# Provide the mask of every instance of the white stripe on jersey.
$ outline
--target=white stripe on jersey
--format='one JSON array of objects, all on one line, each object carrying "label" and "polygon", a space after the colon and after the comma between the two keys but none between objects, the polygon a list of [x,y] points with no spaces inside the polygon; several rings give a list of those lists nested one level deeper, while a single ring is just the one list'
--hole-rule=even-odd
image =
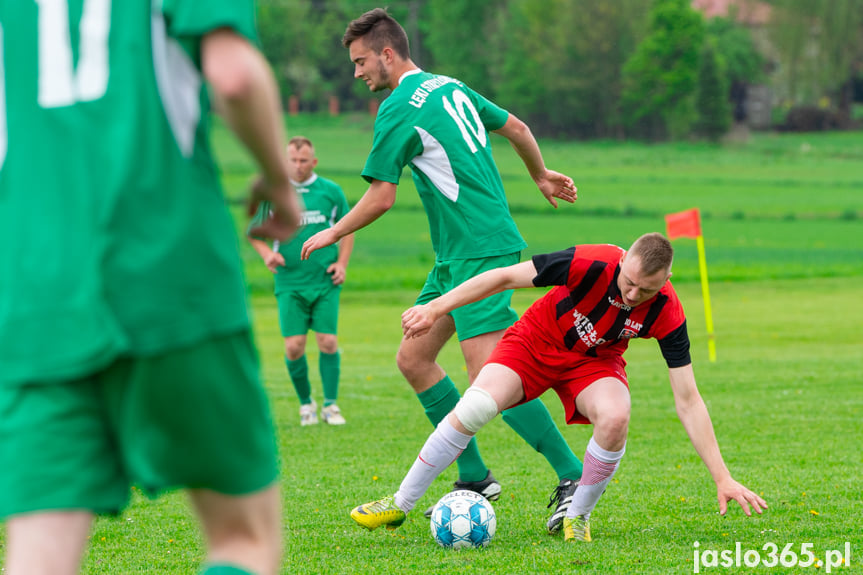
[{"label": "white stripe on jersey", "polygon": [[418,126],[414,126],[421,138],[424,148],[423,153],[412,160],[413,164],[424,173],[444,196],[454,202],[458,200],[459,190],[459,185],[456,180],[452,166],[444,148],[439,141],[426,131]]},{"label": "white stripe on jersey", "polygon": [[152,50],[157,85],[165,112],[174,137],[182,154],[186,157],[190,157],[194,151],[195,135],[201,116],[199,96],[202,82],[200,74],[192,61],[175,40],[167,37],[166,27],[159,0],[154,0],[152,12]]},{"label": "white stripe on jersey", "polygon": [[2,171],[6,155],[8,143],[8,137],[6,121],[5,82],[4,55],[3,32],[2,23],[0,23],[0,171]]}]

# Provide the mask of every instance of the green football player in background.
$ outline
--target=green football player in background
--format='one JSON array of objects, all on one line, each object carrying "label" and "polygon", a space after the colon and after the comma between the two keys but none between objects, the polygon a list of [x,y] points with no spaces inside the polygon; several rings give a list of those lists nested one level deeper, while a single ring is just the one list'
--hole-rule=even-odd
[{"label": "green football player in background", "polygon": [[6,521],[5,575],[67,575],[79,572],[95,514],[117,514],[129,503],[131,484],[153,496],[167,489],[185,488],[200,519],[208,552],[204,574],[277,574],[283,534],[274,430],[253,344],[235,229],[224,199],[208,140],[210,101],[248,149],[262,172],[251,199],[269,201],[274,214],[254,233],[286,240],[299,224],[299,204],[287,173],[278,90],[269,67],[257,49],[253,0],[169,1],[58,0],[50,2],[0,2],[0,273],[0,518]]},{"label": "green football player in background", "polygon": [[[541,152],[527,125],[457,80],[419,70],[410,57],[408,39],[402,27],[384,9],[377,8],[350,23],[342,40],[355,66],[354,76],[364,81],[372,91],[393,90],[381,106],[375,124],[373,145],[362,174],[371,186],[354,207],[338,224],[311,237],[303,246],[303,258],[374,221],[392,207],[403,168],[409,166],[428,217],[436,261],[416,302],[424,304],[485,270],[517,264],[526,245],[511,216],[501,179],[491,152],[490,131],[505,137],[517,152],[543,196],[556,208],[558,199],[573,203],[578,195],[571,177],[546,169]],[[517,315],[510,305],[511,289],[460,309],[440,318],[425,336],[402,340],[397,356],[398,367],[413,388],[433,425],[437,425],[458,402],[460,395],[454,383],[435,359],[446,342],[457,332],[471,383],[506,329],[516,321]],[[582,464],[567,445],[543,403],[536,400],[503,412],[503,419],[551,464],[559,478],[548,506],[554,508],[546,526],[550,533],[558,532],[582,471]],[[502,490],[480,455],[474,439],[458,458],[459,476],[455,489],[471,489],[494,501]]]},{"label": "green football player in background", "polygon": [[[275,275],[275,294],[278,302],[280,330],[284,338],[287,369],[300,402],[300,420],[302,426],[318,424],[317,405],[312,396],[305,350],[308,330],[314,330],[319,351],[319,367],[325,401],[320,415],[330,425],[344,425],[345,420],[337,404],[340,375],[340,356],[337,337],[340,292],[354,243],[353,234],[346,235],[338,243],[318,251],[306,260],[301,260],[300,253],[303,242],[319,231],[329,228],[349,211],[348,203],[341,188],[333,181],[321,177],[313,171],[318,163],[312,142],[306,138],[297,136],[289,141],[287,151],[292,182],[304,205],[301,231],[289,242],[274,242],[272,247],[266,242],[250,236],[250,241],[267,266]],[[268,213],[269,205],[262,202],[256,221]]]}]

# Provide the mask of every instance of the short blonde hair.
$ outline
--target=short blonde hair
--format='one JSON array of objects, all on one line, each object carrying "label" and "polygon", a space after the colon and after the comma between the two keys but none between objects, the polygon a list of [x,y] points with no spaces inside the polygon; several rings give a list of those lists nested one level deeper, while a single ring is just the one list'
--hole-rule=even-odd
[{"label": "short blonde hair", "polygon": [[314,151],[314,147],[310,139],[303,136],[295,136],[290,139],[288,143],[288,147],[292,146],[297,149],[301,149],[307,146],[313,149]]},{"label": "short blonde hair", "polygon": [[639,257],[641,264],[641,271],[647,275],[652,275],[663,270],[670,273],[673,259],[673,249],[671,243],[666,237],[659,233],[653,232],[641,236],[633,243],[628,253],[634,257]]}]

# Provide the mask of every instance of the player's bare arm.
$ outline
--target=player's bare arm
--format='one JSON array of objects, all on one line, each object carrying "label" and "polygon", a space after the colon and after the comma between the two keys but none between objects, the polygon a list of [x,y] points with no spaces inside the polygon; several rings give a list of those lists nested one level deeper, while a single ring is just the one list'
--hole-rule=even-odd
[{"label": "player's bare arm", "polygon": [[266,242],[249,236],[249,242],[262,259],[265,265],[272,273],[276,273],[278,267],[285,265],[284,257],[277,251],[273,250]]},{"label": "player's bare arm", "polygon": [[696,385],[692,364],[669,369],[669,375],[678,415],[694,447],[709,471],[717,487],[717,495],[721,515],[727,512],[727,503],[732,500],[737,502],[747,516],[751,516],[751,508],[760,514],[768,507],[764,499],[732,478],[730,473],[722,458],[709,414]]},{"label": "player's bare arm", "polygon": [[283,240],[291,236],[299,225],[300,209],[298,198],[289,181],[277,86],[266,60],[246,39],[226,27],[207,34],[202,43],[202,68],[212,91],[215,106],[231,129],[253,155],[262,172],[262,176],[252,188],[249,211],[253,214],[259,202],[266,200],[272,203],[273,216],[253,232],[257,235]]},{"label": "player's bare arm", "polygon": [[533,279],[536,275],[536,269],[532,261],[526,261],[515,265],[486,271],[464,282],[452,290],[426,304],[414,306],[402,313],[402,323],[403,333],[406,338],[420,337],[430,330],[435,321],[455,309],[505,290],[529,287],[533,287]]},{"label": "player's bare arm", "polygon": [[528,126],[514,115],[510,114],[505,124],[493,132],[507,138],[512,146],[524,163],[528,171],[543,195],[552,206],[558,208],[557,198],[573,204],[577,198],[577,190],[572,179],[568,176],[546,168],[539,146]]},{"label": "player's bare arm", "polygon": [[368,225],[377,219],[391,208],[395,201],[397,188],[395,184],[374,179],[367,191],[352,209],[332,227],[314,235],[304,242],[301,252],[301,259],[306,260],[312,252],[335,243],[344,237]]},{"label": "player's bare arm", "polygon": [[339,240],[339,253],[337,261],[333,262],[327,269],[327,273],[331,275],[333,285],[341,285],[346,280],[346,271],[354,243],[354,234],[348,234]]}]

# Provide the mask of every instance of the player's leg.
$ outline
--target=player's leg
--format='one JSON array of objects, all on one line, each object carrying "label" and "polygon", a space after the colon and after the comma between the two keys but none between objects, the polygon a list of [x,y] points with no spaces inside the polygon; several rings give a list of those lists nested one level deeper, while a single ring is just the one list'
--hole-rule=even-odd
[{"label": "player's leg", "polygon": [[419,395],[434,387],[446,376],[446,371],[436,362],[439,352],[456,331],[451,316],[444,316],[435,322],[431,329],[423,336],[409,339],[403,338],[397,352],[396,359],[398,368],[415,392]]},{"label": "player's leg", "polygon": [[305,352],[307,336],[303,334],[301,335],[294,335],[284,338],[284,344],[286,364],[290,377],[298,397],[302,403],[311,403],[311,392],[308,371],[308,367]]},{"label": "player's leg", "polygon": [[86,511],[57,511],[55,512],[44,512],[14,516],[8,520],[6,527],[7,538],[5,567],[2,571],[6,575],[74,575],[78,573],[83,552],[86,546],[93,514]]},{"label": "player's leg", "polygon": [[459,452],[475,434],[503,409],[522,400],[523,392],[520,376],[508,367],[498,364],[488,364],[481,371],[475,382],[465,393],[451,413],[441,422],[427,440],[415,462],[403,481],[395,497],[396,504],[406,512],[410,511],[434,479],[455,460]]},{"label": "player's leg", "polygon": [[[454,383],[436,360],[440,351],[455,332],[454,324],[451,316],[444,316],[436,321],[428,333],[418,338],[402,339],[397,355],[397,363],[400,370],[415,391],[428,419],[435,426],[454,408],[461,396]],[[458,460],[459,478],[463,481],[480,482],[488,478],[490,472],[482,459],[475,440],[469,443]]]},{"label": "player's leg", "polygon": [[107,399],[116,417],[115,431],[126,469],[143,491],[152,495],[170,487],[186,487],[193,489],[192,498],[203,522],[208,544],[208,560],[221,567],[226,564],[251,573],[275,573],[280,551],[281,528],[275,483],[278,472],[275,436],[266,395],[260,380],[258,361],[250,333],[245,331],[212,338],[187,347],[135,361],[121,385],[110,388]]},{"label": "player's leg", "polygon": [[315,332],[316,341],[319,349],[319,369],[323,387],[324,403],[321,414],[325,422],[331,425],[342,425],[346,422],[337,403],[340,380],[341,355],[339,351],[337,333],[338,326],[340,286],[331,286],[323,289],[312,307],[310,328]]},{"label": "player's leg", "polygon": [[338,338],[336,334],[332,333],[316,333],[316,341],[320,351],[323,354],[332,355],[338,353],[339,350],[338,345]]},{"label": "player's leg", "polygon": [[310,327],[311,305],[303,291],[293,290],[280,293],[276,296],[278,305],[280,331],[284,338],[285,350],[285,363],[291,381],[300,403],[299,413],[301,426],[318,424],[317,406],[312,397],[307,358],[305,353],[307,337],[306,335]]},{"label": "player's leg", "polygon": [[471,337],[468,339],[461,339],[459,343],[464,357],[468,375],[469,382],[473,384],[488,358],[498,342],[504,334],[505,329],[500,329]]},{"label": "player's leg", "polygon": [[[438,354],[445,344],[455,333],[455,323],[451,315],[440,317],[427,334],[419,338],[403,339],[398,356],[399,368],[414,388],[429,420],[436,426],[456,405],[460,398],[460,394],[453,381],[436,361]],[[459,488],[473,489],[494,501],[499,496],[500,486],[494,478],[482,458],[475,440],[469,442],[457,461],[459,478],[456,484]],[[426,303],[448,291],[461,282],[460,262],[437,262],[429,275],[415,303],[420,304]],[[468,279],[471,275],[466,275],[463,279]],[[428,508],[426,516],[432,511]]]},{"label": "player's leg", "polygon": [[0,386],[0,521],[6,519],[5,567],[1,571],[6,574],[78,574],[94,513],[118,513],[128,501],[130,484],[123,470],[107,425],[109,418],[99,392],[99,374],[78,380],[15,386]]},{"label": "player's leg", "polygon": [[[546,458],[558,477],[558,483],[554,488],[548,507],[553,508],[546,527],[551,534],[559,531],[562,523],[564,511],[568,505],[582,472],[581,462],[566,442],[546,407],[538,398],[503,411],[503,419],[525,442]],[[516,315],[511,306],[511,291],[507,291],[452,311],[467,366],[469,375],[477,372],[490,355],[503,334],[505,329],[515,322]],[[493,267],[499,267],[518,261],[518,253],[505,256],[460,262],[457,276],[467,278]]]},{"label": "player's leg", "polygon": [[402,524],[407,513],[411,511],[418,500],[442,471],[451,465],[480,429],[497,415],[502,407],[506,407],[520,401],[523,395],[520,377],[513,370],[498,364],[489,364],[483,368],[473,386],[468,389],[450,414],[442,420],[424,444],[417,458],[405,477],[395,495],[357,507],[351,512],[351,517],[362,526],[371,529],[384,525],[390,530]]},{"label": "player's leg", "polygon": [[[545,457],[557,474],[560,481],[577,482],[582,475],[582,464],[566,442],[545,405],[538,398],[505,410],[502,414],[504,421],[529,445]],[[503,331],[495,331],[460,342],[467,365],[469,375],[480,368],[490,355],[503,334]]]},{"label": "player's leg", "polygon": [[227,567],[233,567],[232,573],[252,573],[261,575],[277,573],[281,554],[281,504],[277,488],[273,486],[260,492],[243,496],[230,496],[207,490],[190,490],[190,497],[201,520],[208,547],[207,569],[203,571],[204,575],[214,575]]},{"label": "player's leg", "polygon": [[305,351],[307,336],[303,334],[290,336],[284,338],[285,350],[285,363],[291,381],[300,404],[299,413],[301,426],[318,424],[317,405],[312,396],[307,357]]},{"label": "player's leg", "polygon": [[450,414],[440,423],[422,448],[418,457],[395,495],[395,503],[406,512],[410,511],[434,479],[455,460],[458,454],[477,432],[502,410],[522,400],[524,394],[519,375],[507,366],[492,363],[484,366],[472,386],[468,389]]},{"label": "player's leg", "polygon": [[575,401],[577,410],[589,419],[594,426],[593,436],[590,440],[585,454],[584,473],[567,511],[564,525],[565,539],[590,541],[589,521],[590,515],[613,476],[624,453],[630,415],[630,396],[628,388],[620,379],[613,377],[604,377],[592,383],[579,393]]},{"label": "player's leg", "polygon": [[323,387],[324,403],[321,414],[325,422],[331,425],[342,425],[346,422],[337,403],[339,392],[341,356],[338,346],[338,339],[335,333],[316,333],[316,339],[319,349],[319,369]]}]

